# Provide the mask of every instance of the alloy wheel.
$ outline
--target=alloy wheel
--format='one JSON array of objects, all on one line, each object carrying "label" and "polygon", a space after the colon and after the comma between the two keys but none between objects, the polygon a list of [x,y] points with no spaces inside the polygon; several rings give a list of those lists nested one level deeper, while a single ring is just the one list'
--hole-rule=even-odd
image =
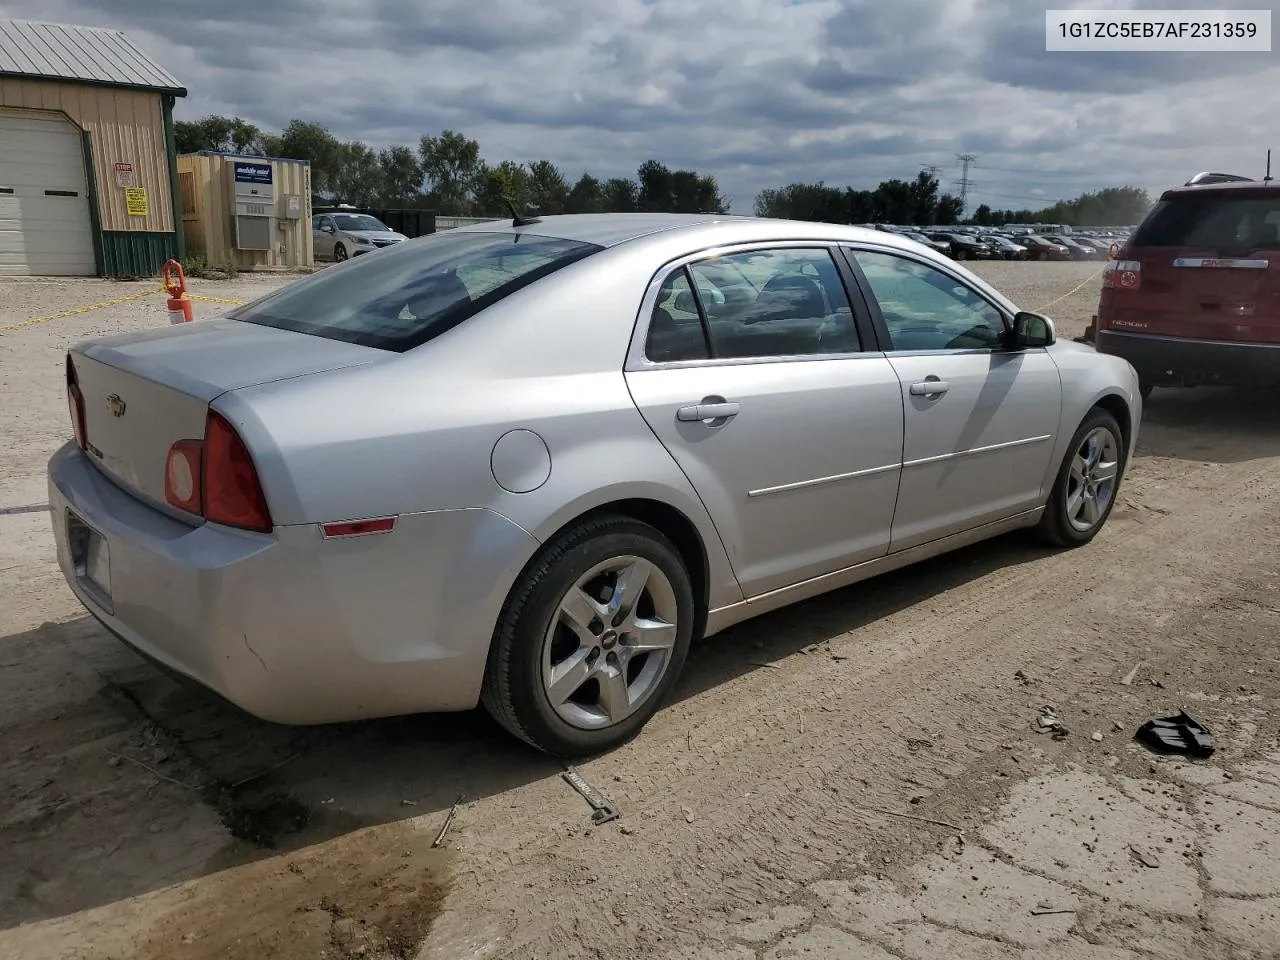
[{"label": "alloy wheel", "polygon": [[1115,494],[1119,468],[1119,443],[1112,431],[1100,425],[1090,431],[1084,438],[1072,458],[1068,481],[1066,500],[1067,519],[1075,530],[1085,532],[1092,530],[1106,514]]},{"label": "alloy wheel", "polygon": [[575,582],[560,600],[544,637],[542,653],[542,682],[550,706],[563,721],[578,729],[598,729],[615,725],[637,711],[652,696],[666,674],[677,639],[678,610],[675,590],[666,575],[652,562],[638,556],[619,556],[596,564]]}]

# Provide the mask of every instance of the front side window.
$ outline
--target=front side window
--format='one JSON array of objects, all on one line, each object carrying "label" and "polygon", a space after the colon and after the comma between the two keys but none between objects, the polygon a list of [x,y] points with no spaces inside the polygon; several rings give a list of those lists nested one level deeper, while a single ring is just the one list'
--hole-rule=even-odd
[{"label": "front side window", "polygon": [[712,355],[718,358],[801,356],[855,352],[860,349],[850,303],[830,252],[824,248],[789,248],[729,254],[691,264],[689,268],[705,317]]},{"label": "front side window", "polygon": [[233,319],[399,352],[406,351],[426,342],[522,288],[602,249],[594,244],[527,234],[454,232],[447,231],[389,247],[346,268],[316,273],[231,313]]},{"label": "front side window", "polygon": [[975,291],[942,271],[917,261],[895,255],[861,250],[850,251],[866,277],[888,329],[893,351],[982,349],[999,347],[1006,328],[1002,314]]}]

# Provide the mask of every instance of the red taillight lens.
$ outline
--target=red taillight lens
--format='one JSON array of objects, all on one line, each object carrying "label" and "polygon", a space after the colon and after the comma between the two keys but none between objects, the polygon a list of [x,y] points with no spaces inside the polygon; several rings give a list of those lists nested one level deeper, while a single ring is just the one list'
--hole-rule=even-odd
[{"label": "red taillight lens", "polygon": [[166,465],[165,486],[165,496],[169,504],[197,515],[202,513],[202,463],[203,441],[184,440],[176,442],[170,449]]},{"label": "red taillight lens", "polygon": [[1103,278],[1103,288],[1117,290],[1136,291],[1141,288],[1141,262],[1128,260],[1111,260],[1104,269]]},{"label": "red taillight lens", "polygon": [[226,525],[259,532],[271,532],[273,525],[255,466],[245,445],[231,424],[212,410],[207,417],[203,453],[202,487],[204,516],[208,520]]},{"label": "red taillight lens", "polygon": [[85,425],[85,407],[83,395],[79,387],[74,366],[68,356],[66,364],[67,394],[69,410],[76,442],[81,449],[85,448],[87,440]]}]

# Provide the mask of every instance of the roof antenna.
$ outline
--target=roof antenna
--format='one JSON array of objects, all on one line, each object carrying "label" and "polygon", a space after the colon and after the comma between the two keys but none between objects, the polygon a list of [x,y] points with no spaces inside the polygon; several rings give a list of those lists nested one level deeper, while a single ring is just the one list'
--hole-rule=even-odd
[{"label": "roof antenna", "polygon": [[1263,179],[1265,183],[1273,180],[1271,173],[1271,151],[1269,148],[1267,151],[1266,174]]},{"label": "roof antenna", "polygon": [[534,216],[526,216],[519,213],[512,199],[508,196],[504,196],[504,201],[510,212],[512,217],[514,227],[518,227],[535,224],[542,222],[540,217]]}]

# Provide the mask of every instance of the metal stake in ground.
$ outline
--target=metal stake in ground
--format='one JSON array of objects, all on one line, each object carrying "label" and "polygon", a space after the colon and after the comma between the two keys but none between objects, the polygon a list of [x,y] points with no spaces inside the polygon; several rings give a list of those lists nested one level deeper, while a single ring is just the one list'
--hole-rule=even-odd
[{"label": "metal stake in ground", "polygon": [[592,821],[596,826],[616,819],[619,815],[618,811],[603,795],[584,779],[572,765],[566,765],[565,771],[561,775],[564,780],[587,801],[593,810]]}]

